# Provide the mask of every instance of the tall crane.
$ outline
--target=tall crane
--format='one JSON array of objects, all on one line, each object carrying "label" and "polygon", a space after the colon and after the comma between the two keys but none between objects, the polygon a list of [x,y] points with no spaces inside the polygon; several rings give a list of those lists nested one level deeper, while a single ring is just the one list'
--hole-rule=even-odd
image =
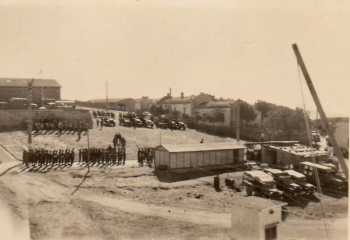
[{"label": "tall crane", "polygon": [[294,52],[299,66],[302,71],[303,75],[311,94],[317,108],[318,112],[319,113],[322,126],[327,132],[329,139],[331,143],[334,148],[334,151],[343,171],[345,175],[347,180],[348,180],[348,168],[347,164],[346,164],[342,153],[340,149],[333,133],[330,129],[329,123],[318,96],[312,81],[302,57],[298,47],[296,43],[292,44],[292,48]]}]

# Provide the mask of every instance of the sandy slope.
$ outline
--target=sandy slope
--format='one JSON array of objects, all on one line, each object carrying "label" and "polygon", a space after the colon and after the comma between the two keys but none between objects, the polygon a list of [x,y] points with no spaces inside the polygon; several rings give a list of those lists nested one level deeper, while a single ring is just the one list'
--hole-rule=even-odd
[{"label": "sandy slope", "polygon": [[[187,143],[199,143],[202,137],[204,138],[206,142],[234,142],[234,140],[229,138],[223,138],[206,134],[190,129],[183,131],[174,131],[161,129],[131,128],[118,126],[114,128],[103,128],[102,130],[95,128],[89,131],[90,146],[95,147],[107,147],[110,143],[111,145],[114,134],[118,132],[122,134],[127,139],[127,159],[137,159],[137,146],[156,146],[160,144],[160,140],[163,143],[172,143],[176,144]],[[87,136],[83,135],[79,140],[77,134],[71,133],[67,133],[59,136],[56,132],[44,135],[38,135],[33,137],[33,147],[43,147],[51,149],[66,148],[64,147],[75,148],[80,148],[87,147]],[[9,133],[0,133],[0,143],[2,144],[12,152],[20,159],[22,156],[22,149],[27,146],[27,138],[25,132],[16,131]]]},{"label": "sandy slope", "polygon": [[[86,169],[68,169],[52,171],[45,174],[24,172],[18,167],[0,178],[0,190],[6,202],[12,203],[14,208],[28,209],[28,217],[32,239],[230,239],[230,231],[227,227],[229,224],[227,218],[235,198],[245,194],[236,193],[226,189],[219,193],[215,192],[212,186],[212,177],[207,177],[170,183],[160,182],[151,169],[147,168],[93,168],[79,190],[72,195],[76,188],[83,179]],[[292,216],[280,226],[282,239],[298,239],[307,233],[308,239],[324,239],[320,209],[317,203],[310,203],[303,211],[306,216]],[[337,239],[343,239],[346,233],[343,219],[347,213],[347,198],[337,199],[326,197],[324,204],[328,214],[329,230],[332,237],[338,231]],[[234,173],[233,177],[240,177],[240,173]],[[218,215],[223,217],[219,220],[215,219]],[[330,224],[338,220],[340,224]],[[21,201],[14,202],[14,198]],[[150,203],[151,207],[147,208]]]},{"label": "sandy slope", "polygon": [[[227,217],[236,198],[245,195],[226,189],[219,193],[215,192],[212,185],[214,172],[188,173],[196,178],[187,180],[167,181],[155,175],[152,169],[129,167],[93,167],[86,177],[87,169],[76,165],[72,168],[56,169],[50,171],[29,172],[5,154],[1,156],[6,159],[0,166],[0,194],[3,208],[9,209],[10,216],[29,222],[30,235],[33,240],[50,239],[158,239],[230,239],[230,230],[224,217],[218,221],[211,219],[218,215]],[[119,132],[126,137],[128,159],[135,159],[137,145],[158,145],[162,132],[162,143],[197,143],[203,136],[207,142],[224,141],[234,141],[200,133],[193,130],[179,131],[117,127],[118,128],[91,129],[90,134],[91,145],[105,147],[109,144],[115,132]],[[324,235],[321,209],[318,203],[312,202],[305,208],[289,207],[290,211],[297,215],[291,215],[281,226],[281,239],[300,239],[306,235],[306,239],[324,239]],[[346,233],[345,220],[347,213],[347,198],[336,199],[331,197],[321,196],[328,219],[330,236],[344,239]],[[54,135],[34,136],[34,145],[51,148],[66,147],[86,147],[87,136],[79,140],[76,135],[65,134],[61,136]],[[0,142],[20,159],[22,150],[26,145],[26,135],[22,132],[0,133]],[[239,182],[241,178],[241,171],[229,174]]]}]

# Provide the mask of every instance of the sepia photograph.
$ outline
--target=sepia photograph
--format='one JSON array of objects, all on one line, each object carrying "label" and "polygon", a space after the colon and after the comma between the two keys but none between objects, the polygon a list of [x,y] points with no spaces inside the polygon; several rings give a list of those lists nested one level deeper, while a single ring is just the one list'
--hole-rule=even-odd
[{"label": "sepia photograph", "polygon": [[58,0],[0,0],[0,240],[348,240],[348,197],[350,54],[350,2],[343,0],[316,0],[306,1],[284,0]]}]

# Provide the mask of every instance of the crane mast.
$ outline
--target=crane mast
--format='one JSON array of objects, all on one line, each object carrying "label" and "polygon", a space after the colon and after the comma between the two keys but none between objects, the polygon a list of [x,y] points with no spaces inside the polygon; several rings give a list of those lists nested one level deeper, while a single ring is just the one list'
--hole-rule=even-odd
[{"label": "crane mast", "polygon": [[303,75],[311,94],[317,108],[318,113],[319,113],[322,126],[327,132],[329,139],[331,143],[334,148],[334,151],[338,160],[345,175],[347,180],[348,180],[348,168],[345,162],[342,152],[341,152],[334,135],[332,131],[330,129],[329,123],[318,96],[315,88],[312,81],[302,57],[298,48],[297,44],[293,43],[295,44],[292,44],[292,48],[295,54],[298,64],[302,71]]}]

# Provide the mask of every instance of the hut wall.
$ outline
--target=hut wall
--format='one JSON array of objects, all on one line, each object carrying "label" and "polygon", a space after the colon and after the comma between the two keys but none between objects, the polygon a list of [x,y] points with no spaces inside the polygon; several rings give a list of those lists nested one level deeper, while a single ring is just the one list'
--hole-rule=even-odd
[{"label": "hut wall", "polygon": [[245,156],[245,149],[238,149],[239,155],[238,161],[233,162],[237,164],[239,163],[243,163]]},{"label": "hut wall", "polygon": [[164,149],[157,149],[155,152],[155,166],[156,168],[162,165],[168,166],[170,168],[194,168],[201,167],[218,165],[235,164],[242,162],[244,158],[244,149],[224,150],[203,151],[187,152],[176,152],[170,153]]}]

